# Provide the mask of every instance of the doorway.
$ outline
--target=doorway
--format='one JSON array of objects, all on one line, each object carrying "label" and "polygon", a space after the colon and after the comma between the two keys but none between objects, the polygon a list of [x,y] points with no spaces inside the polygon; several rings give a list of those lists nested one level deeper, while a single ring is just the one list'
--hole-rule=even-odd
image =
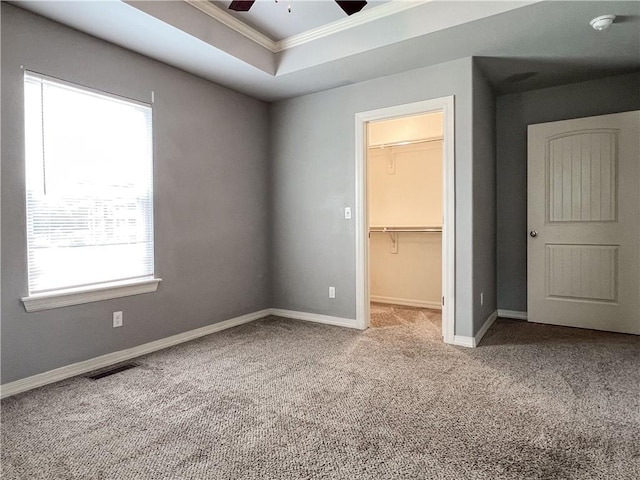
[{"label": "doorway", "polygon": [[[438,114],[441,119],[442,173],[442,223],[432,222],[437,225],[405,225],[421,228],[425,234],[429,228],[441,230],[442,239],[441,248],[441,274],[442,336],[445,343],[453,343],[455,328],[455,237],[454,130],[454,100],[451,96],[437,99],[392,107],[356,114],[356,300],[356,317],[359,327],[364,329],[370,327],[370,301],[371,295],[369,234],[371,228],[384,228],[386,225],[370,225],[368,199],[367,179],[369,173],[367,169],[367,150],[369,145],[367,132],[369,124],[376,122],[398,120],[409,117]],[[397,237],[401,232],[396,232],[395,246],[390,232],[382,232],[390,235],[391,250],[399,248]],[[423,132],[421,140],[428,139],[429,134]],[[386,168],[393,169],[393,160]]]}]

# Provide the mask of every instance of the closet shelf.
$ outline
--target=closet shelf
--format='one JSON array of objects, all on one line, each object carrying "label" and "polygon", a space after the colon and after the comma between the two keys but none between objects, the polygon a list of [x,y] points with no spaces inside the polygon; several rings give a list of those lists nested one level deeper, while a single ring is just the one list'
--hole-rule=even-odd
[{"label": "closet shelf", "polygon": [[372,226],[369,228],[369,232],[384,232],[388,233],[401,232],[416,232],[433,233],[437,233],[442,232],[442,226]]},{"label": "closet shelf", "polygon": [[376,149],[383,149],[391,147],[404,146],[424,143],[428,143],[442,141],[444,137],[437,137],[433,138],[420,139],[411,141],[401,141],[382,144],[369,145],[369,148]]}]

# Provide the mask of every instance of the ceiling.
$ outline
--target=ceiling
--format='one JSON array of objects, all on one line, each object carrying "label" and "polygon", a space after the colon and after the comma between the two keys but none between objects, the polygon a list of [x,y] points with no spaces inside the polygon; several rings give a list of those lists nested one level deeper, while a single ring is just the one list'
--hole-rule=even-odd
[{"label": "ceiling", "polygon": [[[275,101],[466,57],[475,56],[497,93],[514,92],[640,70],[640,1],[431,1],[427,0],[372,2],[360,13],[347,17],[333,1],[273,0],[258,1],[248,14],[229,13],[225,6],[230,2],[209,2],[197,0],[155,1],[17,1],[12,3],[77,29],[266,101]],[[609,13],[618,18],[609,30],[596,32],[588,24],[593,17]],[[285,12],[290,3],[293,13]]]}]

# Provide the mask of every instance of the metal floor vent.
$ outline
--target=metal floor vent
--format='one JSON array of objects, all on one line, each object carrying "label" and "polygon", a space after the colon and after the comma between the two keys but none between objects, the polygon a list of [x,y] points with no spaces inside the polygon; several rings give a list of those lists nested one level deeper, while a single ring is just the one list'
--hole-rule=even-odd
[{"label": "metal floor vent", "polygon": [[119,373],[139,366],[138,364],[131,362],[127,363],[121,364],[115,366],[93,372],[85,377],[95,381],[96,380]]}]

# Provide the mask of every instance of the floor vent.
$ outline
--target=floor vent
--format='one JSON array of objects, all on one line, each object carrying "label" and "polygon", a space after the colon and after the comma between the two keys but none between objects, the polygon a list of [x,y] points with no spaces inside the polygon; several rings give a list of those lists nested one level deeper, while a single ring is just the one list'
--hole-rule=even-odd
[{"label": "floor vent", "polygon": [[104,369],[92,372],[85,377],[90,378],[88,379],[96,380],[119,373],[136,367],[139,365],[130,361],[129,363],[121,364]]}]

